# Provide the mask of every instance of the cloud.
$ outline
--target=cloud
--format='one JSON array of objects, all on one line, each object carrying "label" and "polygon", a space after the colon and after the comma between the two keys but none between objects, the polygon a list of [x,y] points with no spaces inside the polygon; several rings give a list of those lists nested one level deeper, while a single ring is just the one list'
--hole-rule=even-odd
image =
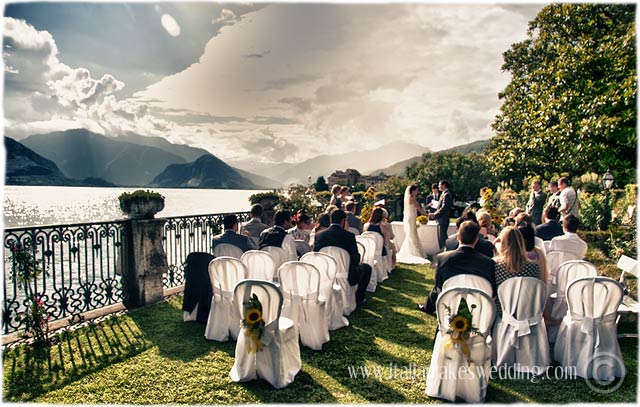
[{"label": "cloud", "polygon": [[242,141],[242,146],[249,154],[264,157],[270,159],[270,161],[280,162],[287,161],[299,151],[299,147],[286,138],[277,135],[268,127],[260,130],[251,135],[251,138]]},{"label": "cloud", "polygon": [[180,27],[176,21],[171,15],[167,14],[163,14],[161,18],[161,24],[168,34],[172,36],[172,37],[176,37],[180,35],[181,31]]},{"label": "cloud", "polygon": [[217,17],[216,17],[212,20],[212,24],[230,25],[238,21],[239,19],[234,12],[228,9],[222,9],[221,14]]},{"label": "cloud", "polygon": [[244,55],[242,56],[245,58],[263,58],[270,53],[270,50],[266,50],[260,53],[252,53]]}]

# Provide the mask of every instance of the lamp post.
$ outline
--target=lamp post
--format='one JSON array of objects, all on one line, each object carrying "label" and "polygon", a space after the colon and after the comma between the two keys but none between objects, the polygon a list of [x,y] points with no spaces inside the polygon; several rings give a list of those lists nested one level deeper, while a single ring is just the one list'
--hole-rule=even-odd
[{"label": "lamp post", "polygon": [[607,230],[611,220],[610,196],[610,190],[614,183],[615,179],[611,173],[609,169],[603,176],[603,186],[605,190],[605,211],[602,224],[602,229]]}]

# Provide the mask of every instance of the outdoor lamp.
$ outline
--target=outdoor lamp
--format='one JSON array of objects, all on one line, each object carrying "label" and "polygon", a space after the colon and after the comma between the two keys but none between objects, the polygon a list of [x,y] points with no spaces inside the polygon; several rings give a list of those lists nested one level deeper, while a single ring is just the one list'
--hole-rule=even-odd
[{"label": "outdoor lamp", "polygon": [[614,176],[611,174],[609,170],[608,169],[606,173],[603,177],[603,182],[604,188],[608,190],[609,189],[612,187],[615,180]]}]

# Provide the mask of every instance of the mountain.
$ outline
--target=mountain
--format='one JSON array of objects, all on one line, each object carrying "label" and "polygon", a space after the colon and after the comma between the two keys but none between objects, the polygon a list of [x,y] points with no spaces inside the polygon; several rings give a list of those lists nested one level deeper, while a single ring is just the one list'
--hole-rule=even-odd
[{"label": "mountain", "polygon": [[[422,154],[396,163],[388,167],[369,172],[370,175],[376,175],[382,172],[387,175],[403,176],[405,168],[416,162],[420,162],[422,158]],[[437,153],[448,153],[457,152],[461,154],[467,154],[471,152],[482,152],[489,144],[491,140],[480,140],[474,142],[454,147],[444,150],[437,151]]]},{"label": "mountain", "polygon": [[144,136],[132,133],[115,137],[109,137],[115,140],[122,141],[142,146],[153,147],[160,149],[169,153],[174,154],[183,158],[185,162],[193,162],[203,155],[212,153],[201,148],[197,148],[181,144],[175,144],[162,137]]},{"label": "mountain", "polygon": [[66,177],[54,162],[43,157],[22,144],[8,137],[4,137],[4,142],[6,153],[6,162],[5,185],[38,185],[83,186],[113,186],[113,185],[99,178],[86,179],[82,181]]},{"label": "mountain", "polygon": [[84,129],[77,129],[30,136],[20,141],[26,146],[55,162],[65,175],[74,178],[97,177],[118,185],[127,186],[145,186],[169,164],[185,162],[184,158],[155,147],[140,145],[103,136]]},{"label": "mountain", "polygon": [[151,182],[151,186],[167,188],[205,188],[236,189],[258,189],[259,187],[251,181],[241,175],[234,169],[216,157],[210,154],[206,154],[199,158],[194,163],[180,164],[173,164],[169,166]]}]

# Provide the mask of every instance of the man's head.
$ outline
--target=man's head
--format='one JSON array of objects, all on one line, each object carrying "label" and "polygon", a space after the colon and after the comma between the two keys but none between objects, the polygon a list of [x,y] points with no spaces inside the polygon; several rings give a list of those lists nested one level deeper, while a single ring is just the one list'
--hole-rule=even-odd
[{"label": "man's head", "polygon": [[550,192],[555,194],[558,190],[558,182],[556,181],[551,181],[548,187]]},{"label": "man's head", "polygon": [[287,210],[280,210],[275,213],[274,218],[274,222],[276,226],[278,226],[282,227],[286,229],[291,227],[291,212]]},{"label": "man's head", "polygon": [[346,203],[345,207],[346,211],[353,213],[355,213],[355,211],[356,205],[354,201],[350,201]]},{"label": "man's head", "polygon": [[561,191],[568,187],[569,185],[569,183],[568,178],[564,177],[560,177],[562,178],[559,178],[558,183],[559,188]]},{"label": "man's head", "polygon": [[341,193],[342,197],[346,197],[349,193],[349,188],[346,186],[342,186],[340,190],[340,195]]},{"label": "man's head", "polygon": [[435,196],[436,195],[439,193],[439,189],[438,184],[434,183],[431,186],[432,192]]},{"label": "man's head", "polygon": [[468,245],[475,246],[479,238],[480,226],[476,223],[472,221],[465,221],[460,224],[457,236],[459,243],[463,245]]},{"label": "man's head", "polygon": [[580,223],[578,218],[571,214],[567,214],[563,219],[562,222],[563,228],[565,232],[574,233],[576,233],[578,229],[579,223]]},{"label": "man's head", "polygon": [[261,218],[263,213],[263,209],[262,205],[258,204],[254,204],[251,208],[250,211],[251,217],[254,218]]},{"label": "man's head", "polygon": [[540,185],[540,181],[536,179],[532,181],[531,189],[535,192],[536,192],[540,191],[541,187]]},{"label": "man's head", "polygon": [[346,214],[343,210],[339,209],[334,209],[330,214],[330,219],[332,224],[337,224],[344,228],[345,218],[346,220]]},{"label": "man's head", "polygon": [[224,229],[227,230],[232,230],[237,231],[238,229],[238,220],[236,215],[234,214],[224,215],[223,221]]},{"label": "man's head", "polygon": [[438,186],[440,191],[443,192],[447,190],[450,186],[448,181],[446,180],[441,180]]},{"label": "man's head", "polygon": [[478,221],[476,215],[473,211],[469,210],[466,210],[456,221],[456,227],[459,229],[463,223],[467,221],[471,221],[477,223],[478,223]]},{"label": "man's head", "polygon": [[543,217],[548,221],[549,220],[557,220],[558,218],[558,208],[550,205],[545,208],[545,209],[543,213]]}]

